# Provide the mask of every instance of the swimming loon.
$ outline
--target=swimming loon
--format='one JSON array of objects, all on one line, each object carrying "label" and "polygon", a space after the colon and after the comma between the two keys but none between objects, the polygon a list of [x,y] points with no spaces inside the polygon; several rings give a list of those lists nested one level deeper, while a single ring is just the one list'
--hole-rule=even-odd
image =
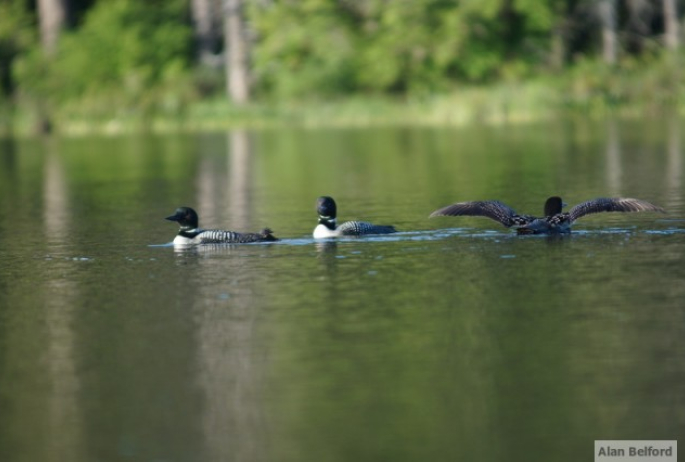
[{"label": "swimming loon", "polygon": [[266,228],[258,233],[240,233],[231,231],[219,230],[205,230],[198,227],[199,220],[196,211],[189,207],[180,207],[176,209],[175,214],[165,218],[168,220],[178,222],[180,227],[179,232],[173,242],[176,245],[210,244],[233,243],[246,243],[276,241],[279,240],[273,236],[271,230]]},{"label": "swimming loon", "polygon": [[337,208],[334,199],[328,196],[322,196],[317,199],[317,212],[319,216],[318,223],[313,233],[313,238],[329,238],[345,236],[355,236],[375,234],[388,234],[397,232],[393,226],[381,225],[374,225],[368,222],[354,221],[343,222],[340,226],[336,226]]},{"label": "swimming loon", "polygon": [[572,224],[578,219],[588,214],[604,212],[628,212],[653,211],[665,213],[665,209],[642,200],[631,198],[596,198],[576,205],[565,213],[561,211],[565,205],[560,197],[554,196],[547,199],[544,208],[544,217],[536,217],[528,215],[519,215],[513,209],[498,201],[485,201],[463,202],[450,205],[437,210],[431,213],[430,217],[445,216],[484,216],[499,222],[509,228],[514,228],[518,234],[555,234],[570,233]]}]

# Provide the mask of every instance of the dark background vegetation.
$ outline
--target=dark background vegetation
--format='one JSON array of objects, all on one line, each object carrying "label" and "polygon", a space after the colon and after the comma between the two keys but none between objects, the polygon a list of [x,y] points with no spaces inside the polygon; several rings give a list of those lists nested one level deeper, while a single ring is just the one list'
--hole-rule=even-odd
[{"label": "dark background vegetation", "polygon": [[547,102],[563,108],[588,108],[588,100],[599,100],[603,106],[646,104],[659,110],[677,106],[681,95],[680,56],[682,5],[679,0],[249,0],[0,0],[0,100],[5,121],[16,111],[37,114],[46,127],[58,116],[106,117],[133,115],[182,115],[189,106],[206,100],[227,99],[227,107],[284,102],[307,102],[354,97],[387,98],[403,101],[458,93],[466,88],[531,83],[551,90],[556,97]]}]

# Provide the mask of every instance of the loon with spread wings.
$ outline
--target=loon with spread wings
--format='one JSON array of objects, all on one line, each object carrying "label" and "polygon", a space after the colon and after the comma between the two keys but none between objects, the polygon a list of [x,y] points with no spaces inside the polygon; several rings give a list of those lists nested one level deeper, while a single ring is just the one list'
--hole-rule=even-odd
[{"label": "loon with spread wings", "polygon": [[527,215],[519,215],[510,207],[498,201],[477,201],[456,203],[439,209],[433,212],[429,217],[446,216],[484,216],[499,222],[509,228],[514,228],[518,234],[555,234],[570,233],[572,224],[578,219],[589,214],[604,212],[629,212],[652,211],[665,213],[665,209],[643,200],[631,198],[598,198],[586,201],[574,206],[567,212],[561,212],[565,205],[560,197],[554,196],[547,199],[544,208],[544,217],[538,217]]}]

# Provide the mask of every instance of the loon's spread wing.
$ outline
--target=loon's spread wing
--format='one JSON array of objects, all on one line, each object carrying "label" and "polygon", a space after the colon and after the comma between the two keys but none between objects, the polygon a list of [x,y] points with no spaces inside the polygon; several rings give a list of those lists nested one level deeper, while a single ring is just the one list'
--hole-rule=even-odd
[{"label": "loon's spread wing", "polygon": [[568,213],[572,222],[583,216],[594,213],[607,212],[630,212],[653,211],[665,213],[664,209],[660,207],[643,200],[631,198],[596,198],[576,205],[570,209]]},{"label": "loon's spread wing", "polygon": [[529,217],[524,217],[520,216],[510,207],[498,201],[473,201],[471,202],[463,202],[450,205],[437,210],[431,213],[430,217],[443,216],[483,216],[491,219],[497,221],[507,227],[518,225],[519,226],[530,220]]},{"label": "loon's spread wing", "polygon": [[374,225],[368,222],[356,221],[349,221],[341,224],[337,229],[341,235],[352,235],[354,236],[370,234],[386,234],[395,233],[396,229],[392,226],[384,225]]}]

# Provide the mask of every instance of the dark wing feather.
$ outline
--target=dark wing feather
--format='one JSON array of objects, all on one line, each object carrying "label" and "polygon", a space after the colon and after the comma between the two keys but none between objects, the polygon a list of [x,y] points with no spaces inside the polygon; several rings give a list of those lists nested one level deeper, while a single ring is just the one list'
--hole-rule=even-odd
[{"label": "dark wing feather", "polygon": [[397,232],[394,226],[384,225],[374,225],[368,222],[354,221],[349,221],[343,223],[337,228],[342,235],[349,235],[354,236],[372,234],[388,234]]},{"label": "dark wing feather", "polygon": [[450,205],[437,210],[431,213],[430,217],[445,216],[483,216],[499,222],[509,228],[517,223],[514,217],[518,217],[517,213],[510,207],[498,201],[474,201],[472,202],[463,202]]},{"label": "dark wing feather", "polygon": [[583,216],[594,213],[607,212],[629,212],[652,211],[665,213],[664,209],[660,207],[643,200],[631,198],[596,198],[576,205],[568,212],[572,222]]},{"label": "dark wing feather", "polygon": [[249,243],[256,242],[273,241],[278,240],[271,234],[271,230],[267,228],[258,233],[243,233],[221,230],[206,230],[198,235],[202,244],[219,244],[224,243],[228,244],[233,243]]}]

